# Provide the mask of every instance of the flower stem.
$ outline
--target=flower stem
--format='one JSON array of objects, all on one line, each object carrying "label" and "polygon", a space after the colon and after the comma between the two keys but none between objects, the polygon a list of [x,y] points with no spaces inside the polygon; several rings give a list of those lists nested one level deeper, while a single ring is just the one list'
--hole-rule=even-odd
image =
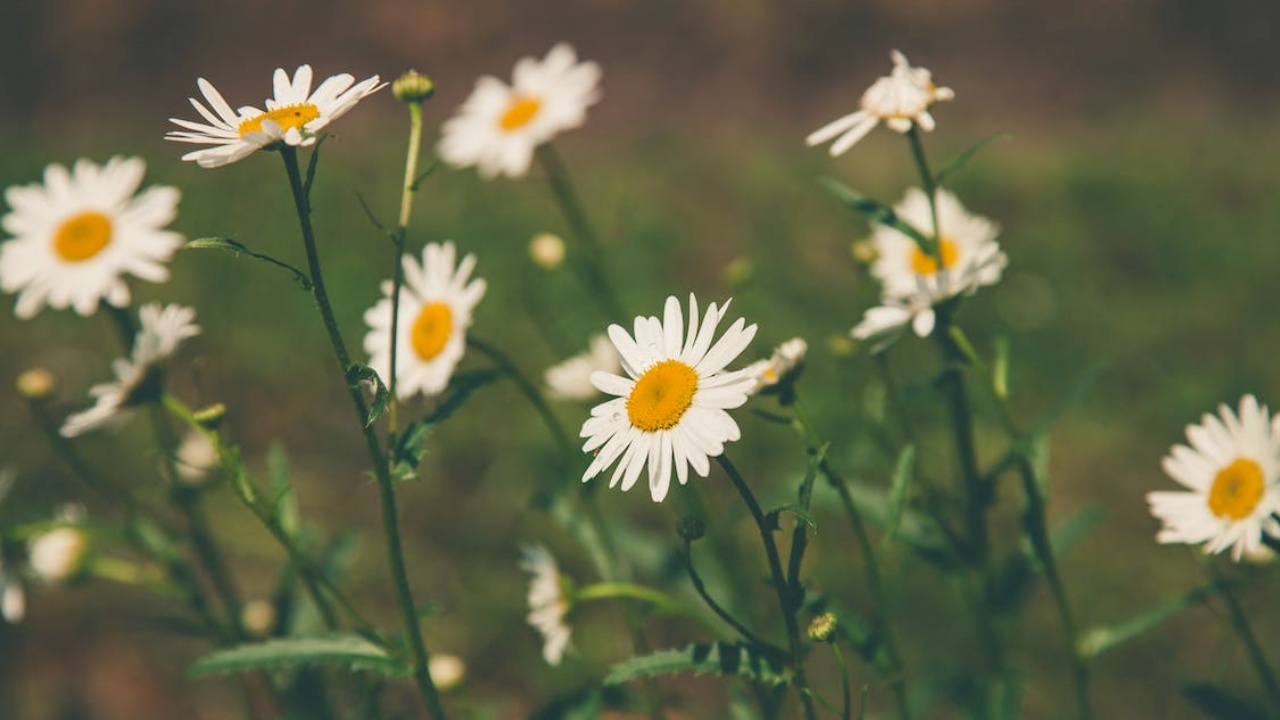
[{"label": "flower stem", "polygon": [[414,657],[414,677],[419,693],[434,719],[442,720],[445,716],[439,693],[430,676],[428,654],[422,634],[419,618],[407,576],[399,527],[394,485],[386,456],[372,427],[367,423],[368,409],[359,386],[346,381],[346,374],[351,365],[348,353],[326,292],[317,248],[310,218],[310,206],[299,171],[296,148],[283,144],[280,151],[287,173],[307,257],[313,296],[321,315],[365,439],[378,484],[385,532],[385,541],[390,569],[400,607],[405,633]]},{"label": "flower stem", "polygon": [[715,600],[709,593],[704,582],[693,563],[690,543],[686,542],[682,558],[685,562],[686,569],[695,590],[701,598],[715,614],[732,627],[745,639],[756,646],[767,649],[780,655],[785,655],[784,651],[770,643],[760,638],[737,619]]},{"label": "flower stem", "polygon": [[906,133],[921,180],[923,188],[928,200],[932,224],[932,231],[930,249],[938,268],[942,268],[941,237],[936,201],[937,185],[926,158],[922,141],[914,123],[910,130]]},{"label": "flower stem", "polygon": [[840,673],[842,689],[842,711],[840,715],[843,720],[851,720],[852,706],[852,698],[850,678],[848,668],[842,652],[837,643],[833,642],[830,645],[837,662]]},{"label": "flower stem", "polygon": [[1226,604],[1233,627],[1243,643],[1250,661],[1262,684],[1274,711],[1280,714],[1280,686],[1249,624],[1246,616],[1228,581],[1224,577],[1211,556],[1206,556],[1206,561],[1214,581],[1214,586]]},{"label": "flower stem", "polygon": [[773,537],[773,528],[742,477],[726,455],[720,454],[716,459],[739,493],[756,523],[764,545],[775,589],[777,593],[786,627],[794,674],[793,682],[799,694],[808,720],[816,720],[816,713],[804,669],[804,654],[796,615],[803,599],[791,590],[783,570],[776,543]]},{"label": "flower stem", "polygon": [[390,362],[388,384],[388,446],[393,446],[398,427],[397,370],[401,287],[403,283],[403,257],[406,235],[412,212],[412,204],[416,188],[417,169],[420,152],[422,129],[422,101],[407,103],[410,116],[410,128],[399,216],[397,226],[393,234],[394,250],[393,288],[391,297],[392,311],[390,330]]}]

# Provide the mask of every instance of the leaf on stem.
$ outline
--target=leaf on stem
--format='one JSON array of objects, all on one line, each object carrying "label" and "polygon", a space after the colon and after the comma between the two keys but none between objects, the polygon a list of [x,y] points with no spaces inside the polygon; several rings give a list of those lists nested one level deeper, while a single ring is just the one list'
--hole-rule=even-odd
[{"label": "leaf on stem", "polygon": [[289,476],[288,461],[282,446],[278,443],[272,443],[266,458],[270,499],[269,504],[270,510],[281,528],[290,537],[296,536],[299,526],[299,514],[296,496]]},{"label": "leaf on stem", "polygon": [[252,671],[324,664],[343,664],[355,669],[368,670],[392,677],[404,677],[410,675],[410,668],[383,648],[361,636],[352,634],[318,637],[298,637],[271,639],[264,642],[241,645],[213,652],[197,660],[188,670],[189,677],[200,677],[215,674]]},{"label": "leaf on stem", "polygon": [[1085,633],[1078,641],[1077,651],[1082,658],[1090,659],[1154,629],[1186,609],[1204,602],[1216,593],[1214,586],[1202,586],[1177,597],[1172,598],[1142,613],[1120,623],[1111,626],[1094,628]]},{"label": "leaf on stem", "polygon": [[262,261],[288,271],[303,290],[311,290],[312,286],[310,278],[300,269],[288,263],[265,254],[256,252],[239,242],[227,237],[207,237],[191,240],[183,245],[181,249],[216,249],[231,253],[236,256],[243,256]]},{"label": "leaf on stem", "polygon": [[631,658],[613,665],[604,681],[606,685],[617,685],[637,679],[688,672],[698,675],[709,673],[725,676],[741,676],[763,683],[782,685],[790,682],[789,673],[775,664],[763,653],[751,646],[737,643],[718,642],[694,644],[678,650],[666,650]]},{"label": "leaf on stem", "polygon": [[389,392],[376,371],[369,366],[358,363],[353,363],[347,368],[346,377],[349,386],[356,387],[362,382],[370,382],[374,388],[374,397],[365,422],[365,427],[372,425],[387,408],[389,401]]},{"label": "leaf on stem", "polygon": [[932,242],[913,226],[899,218],[891,208],[848,187],[836,180],[824,177],[820,179],[823,185],[840,200],[850,207],[866,216],[869,220],[892,228],[911,238],[924,253],[931,254]]},{"label": "leaf on stem", "polygon": [[398,482],[416,478],[416,470],[425,451],[425,443],[433,428],[448,419],[476,390],[501,378],[504,374],[498,368],[457,373],[452,377],[443,397],[432,412],[426,416],[409,424],[398,437],[391,458],[393,476]]},{"label": "leaf on stem", "polygon": [[913,445],[907,445],[902,449],[896,462],[891,484],[886,521],[886,531],[881,544],[881,553],[883,554],[891,542],[897,538],[905,511],[909,484],[913,473],[915,456],[915,449]]},{"label": "leaf on stem", "polygon": [[963,151],[949,161],[936,173],[935,180],[936,185],[941,186],[946,180],[950,176],[964,167],[971,159],[988,146],[996,142],[1013,137],[1010,133],[1002,132],[983,139]]}]

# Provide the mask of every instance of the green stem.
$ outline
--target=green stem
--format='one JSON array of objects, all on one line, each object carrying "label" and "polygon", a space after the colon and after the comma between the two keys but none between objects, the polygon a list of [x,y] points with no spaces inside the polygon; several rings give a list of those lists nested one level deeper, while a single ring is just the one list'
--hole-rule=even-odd
[{"label": "green stem", "polygon": [[429,657],[422,634],[419,618],[408,580],[399,530],[394,484],[387,459],[373,429],[367,422],[368,410],[359,386],[346,381],[346,374],[351,365],[348,353],[326,292],[317,248],[310,218],[310,208],[298,167],[296,148],[284,144],[280,149],[288,177],[308,261],[308,267],[312,282],[312,293],[322,318],[364,436],[379,488],[388,559],[407,637],[414,656],[414,680],[421,696],[434,719],[442,720],[445,716],[439,693],[430,676]]},{"label": "green stem", "polygon": [[416,181],[422,131],[422,101],[407,103],[410,116],[410,128],[399,217],[397,227],[393,234],[394,254],[393,288],[391,297],[392,311],[390,338],[390,362],[388,384],[388,446],[393,446],[398,427],[397,371],[400,305],[400,293],[403,282],[403,256],[407,229],[411,217],[413,200],[416,189]]},{"label": "green stem", "polygon": [[1263,686],[1274,711],[1280,714],[1280,687],[1253,632],[1245,614],[1237,598],[1212,557],[1206,556],[1206,562],[1215,581],[1215,587],[1227,606],[1230,618],[1234,629],[1244,644],[1249,659]]},{"label": "green stem", "polygon": [[603,271],[603,252],[597,236],[586,215],[570,181],[566,168],[551,144],[546,142],[537,149],[537,157],[543,167],[553,194],[572,231],[582,248],[580,259],[574,258],[575,264],[593,296],[604,304],[610,320],[618,322],[628,317],[622,305]]},{"label": "green stem", "polygon": [[733,628],[746,640],[756,646],[767,649],[779,655],[785,655],[785,651],[760,638],[730,613],[711,596],[693,563],[690,543],[686,542],[682,558],[685,562],[686,570],[698,595],[716,615]]},{"label": "green stem", "polygon": [[850,677],[847,665],[844,656],[837,643],[829,643],[835,657],[840,673],[842,689],[842,709],[841,716],[842,720],[851,720],[852,706],[852,698]]},{"label": "green stem", "polygon": [[910,130],[906,133],[923,187],[925,193],[928,199],[932,224],[932,230],[930,251],[939,268],[943,267],[941,251],[941,235],[936,204],[936,181],[930,169],[918,130],[914,124]]},{"label": "green stem", "polygon": [[803,600],[792,593],[783,569],[771,526],[758,503],[736,468],[725,455],[721,454],[715,459],[726,473],[747,506],[756,524],[764,545],[771,573],[786,627],[794,674],[793,683],[798,691],[808,720],[816,720],[816,713],[804,669],[804,656],[796,614]]}]

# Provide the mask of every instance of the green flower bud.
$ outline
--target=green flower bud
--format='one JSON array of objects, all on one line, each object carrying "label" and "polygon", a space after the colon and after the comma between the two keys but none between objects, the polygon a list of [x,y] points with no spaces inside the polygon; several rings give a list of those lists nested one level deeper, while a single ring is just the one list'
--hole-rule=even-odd
[{"label": "green flower bud", "polygon": [[680,538],[687,542],[693,542],[703,537],[707,531],[704,523],[700,518],[692,516],[687,516],[679,519],[677,526],[677,532]]},{"label": "green flower bud", "polygon": [[219,402],[194,412],[193,417],[196,422],[203,427],[212,430],[219,427],[226,414],[226,408],[224,404],[220,403]]},{"label": "green flower bud", "polygon": [[434,94],[435,87],[431,79],[415,70],[408,70],[393,82],[392,89],[394,96],[402,103],[411,104],[415,103],[420,104]]},{"label": "green flower bud", "polygon": [[809,625],[807,633],[809,638],[816,642],[827,642],[832,640],[838,623],[834,614],[829,612],[825,612],[813,618]]}]

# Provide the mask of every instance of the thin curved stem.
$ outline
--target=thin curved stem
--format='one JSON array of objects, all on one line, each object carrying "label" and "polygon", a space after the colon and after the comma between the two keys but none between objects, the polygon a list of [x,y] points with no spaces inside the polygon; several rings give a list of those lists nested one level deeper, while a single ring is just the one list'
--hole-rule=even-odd
[{"label": "thin curved stem", "polygon": [[711,596],[693,563],[690,543],[686,542],[684,552],[681,556],[685,564],[686,570],[697,593],[701,598],[716,615],[733,628],[746,640],[756,646],[772,649],[782,656],[786,652],[762,639],[749,629]]},{"label": "thin curved stem", "polygon": [[1280,686],[1237,598],[1212,557],[1206,557],[1206,561],[1214,580],[1214,587],[1227,606],[1233,628],[1244,644],[1249,659],[1261,682],[1274,711],[1280,714]]},{"label": "thin curved stem", "polygon": [[394,439],[398,431],[397,371],[401,288],[403,284],[403,258],[406,235],[412,212],[412,205],[416,189],[416,181],[422,131],[422,101],[407,103],[410,116],[410,129],[402,190],[400,211],[397,226],[393,234],[394,254],[393,288],[391,297],[392,309],[390,337],[390,360],[388,384],[388,446],[394,446]]}]

